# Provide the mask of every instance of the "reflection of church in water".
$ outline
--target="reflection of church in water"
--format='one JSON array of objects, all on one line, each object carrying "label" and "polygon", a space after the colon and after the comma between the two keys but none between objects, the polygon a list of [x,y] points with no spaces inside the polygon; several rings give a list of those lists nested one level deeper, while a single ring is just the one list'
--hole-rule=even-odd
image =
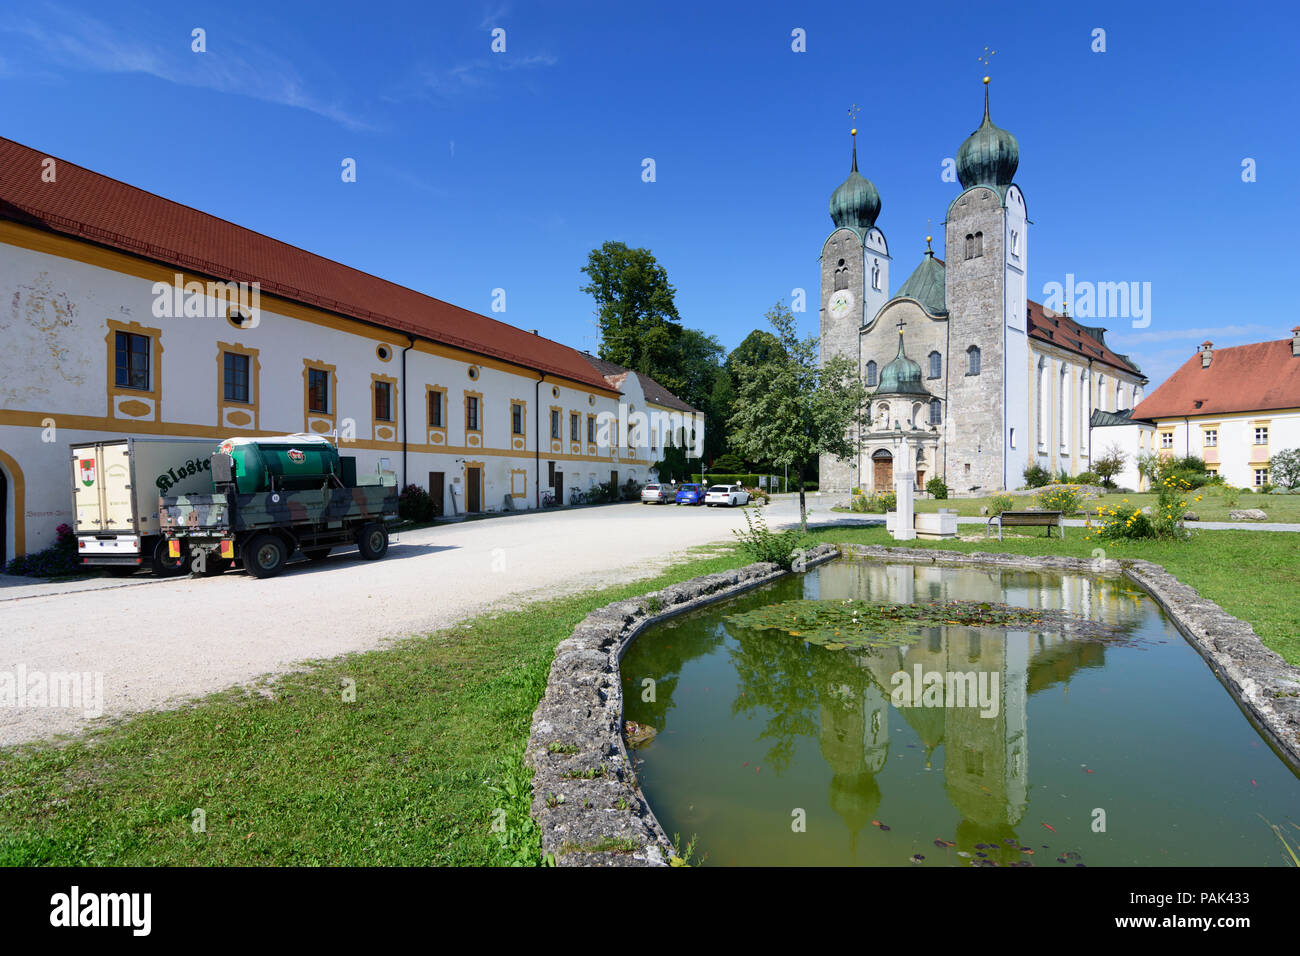
[{"label": "reflection of church in water", "polygon": [[[820,688],[820,748],[832,774],[829,803],[849,828],[853,838],[875,818],[883,795],[876,778],[889,760],[892,675],[901,670],[911,674],[919,664],[923,672],[997,672],[999,696],[997,716],[981,717],[979,708],[909,707],[897,711],[919,738],[928,768],[941,746],[946,796],[962,817],[952,841],[966,851],[976,842],[997,843],[1012,837],[1028,806],[1028,752],[1027,701],[1031,694],[1068,681],[1076,671],[1104,664],[1103,644],[1077,640],[1059,634],[1021,631],[984,635],[974,628],[952,628],[957,633],[944,642],[940,628],[927,628],[928,636],[905,648],[886,647],[855,655],[855,663],[871,677],[860,690],[842,683]],[[820,594],[807,595],[824,599],[854,598],[895,603],[938,600],[996,600],[1019,606],[1061,610],[1094,616],[1102,605],[1116,600],[1115,584],[1082,578],[1038,583],[1036,577],[991,571],[986,578],[963,574],[954,580],[949,571],[929,566],[878,566],[847,562],[844,577],[821,575]],[[1005,850],[1008,859],[1020,857],[1018,849]]]}]

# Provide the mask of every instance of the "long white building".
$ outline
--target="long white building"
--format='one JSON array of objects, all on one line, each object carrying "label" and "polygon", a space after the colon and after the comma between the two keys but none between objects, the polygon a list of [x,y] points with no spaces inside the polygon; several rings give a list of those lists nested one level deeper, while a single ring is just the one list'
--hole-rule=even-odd
[{"label": "long white building", "polygon": [[703,416],[654,382],[529,331],[468,311],[0,138],[0,545],[0,561],[51,545],[56,527],[72,518],[69,444],[131,435],[206,438],[304,433],[334,436],[362,470],[375,470],[385,458],[401,482],[428,488],[443,514],[538,507],[547,488],[565,502],[570,490],[608,481],[647,481],[667,442],[702,446]]}]

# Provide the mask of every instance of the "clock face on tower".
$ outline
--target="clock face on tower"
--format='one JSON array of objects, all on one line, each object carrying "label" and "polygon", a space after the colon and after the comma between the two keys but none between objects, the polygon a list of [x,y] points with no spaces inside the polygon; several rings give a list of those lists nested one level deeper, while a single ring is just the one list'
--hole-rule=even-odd
[{"label": "clock face on tower", "polygon": [[833,292],[828,302],[828,310],[832,318],[842,318],[848,315],[854,306],[854,295],[848,290],[838,290]]}]

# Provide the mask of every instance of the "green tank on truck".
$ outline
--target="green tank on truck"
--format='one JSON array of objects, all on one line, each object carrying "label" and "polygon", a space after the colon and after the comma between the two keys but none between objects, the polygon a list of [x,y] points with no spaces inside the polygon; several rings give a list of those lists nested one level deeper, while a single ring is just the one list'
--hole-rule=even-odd
[{"label": "green tank on truck", "polygon": [[382,559],[388,548],[388,524],[396,520],[398,500],[395,474],[387,472],[358,476],[355,457],[341,455],[328,439],[310,434],[258,439],[243,438],[223,440],[210,460],[213,493],[162,497],[159,503],[160,524],[172,559],[185,561],[193,572],[210,575],[222,573],[239,560],[250,574],[263,578],[279,574],[292,555],[299,550],[310,560],[321,561],[336,547],[356,545],[364,559]]}]

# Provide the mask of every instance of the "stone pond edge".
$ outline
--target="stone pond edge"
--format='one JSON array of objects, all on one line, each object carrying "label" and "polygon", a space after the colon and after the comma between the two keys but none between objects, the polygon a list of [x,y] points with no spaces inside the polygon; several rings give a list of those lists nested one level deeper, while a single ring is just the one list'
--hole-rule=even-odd
[{"label": "stone pond edge", "polygon": [[[623,697],[620,662],[629,645],[646,627],[688,611],[732,597],[786,576],[775,563],[757,563],[733,570],[701,576],[594,610],[557,646],[544,696],[534,713],[524,761],[534,770],[531,813],[541,832],[542,851],[563,866],[666,866],[675,856],[674,846],[641,792],[623,738]],[[991,566],[1020,571],[1052,571],[1129,578],[1151,596],[1204,659],[1247,716],[1290,766],[1300,771],[1300,671],[1264,645],[1250,624],[1230,615],[1157,564],[1143,560],[1086,559],[826,543],[806,551],[806,567],[813,567],[845,554],[874,560],[946,566]]]},{"label": "stone pond edge", "polygon": [[[542,850],[562,866],[666,866],[675,856],[673,842],[658,821],[640,789],[623,738],[623,697],[620,662],[628,646],[646,627],[675,616],[732,597],[789,575],[773,563],[756,563],[737,569],[704,575],[598,609],[589,614],[555,650],[545,694],[534,713],[524,761],[533,771],[531,815],[541,830]],[[806,567],[813,567],[841,556],[838,545],[822,544],[805,552]]]}]

